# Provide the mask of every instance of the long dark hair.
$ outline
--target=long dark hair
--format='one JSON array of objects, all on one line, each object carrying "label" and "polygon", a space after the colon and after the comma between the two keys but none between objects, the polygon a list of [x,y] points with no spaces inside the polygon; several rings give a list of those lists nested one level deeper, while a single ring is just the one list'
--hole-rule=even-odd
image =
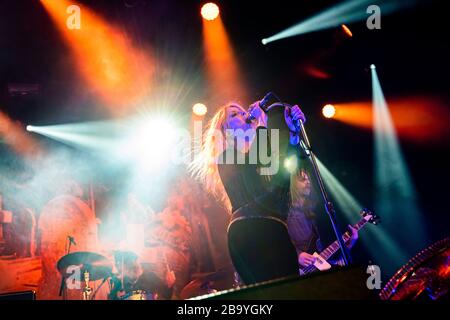
[{"label": "long dark hair", "polygon": [[[299,199],[302,199],[301,209],[304,213],[307,218],[314,219],[316,216],[314,210],[317,204],[317,200],[311,180],[310,176],[306,169],[302,168],[297,170],[292,174],[291,179],[290,189],[291,201],[291,207],[299,201]],[[297,189],[296,184],[298,179],[304,179],[305,175],[310,182],[310,188],[311,190],[309,196],[303,196],[300,190]]]}]

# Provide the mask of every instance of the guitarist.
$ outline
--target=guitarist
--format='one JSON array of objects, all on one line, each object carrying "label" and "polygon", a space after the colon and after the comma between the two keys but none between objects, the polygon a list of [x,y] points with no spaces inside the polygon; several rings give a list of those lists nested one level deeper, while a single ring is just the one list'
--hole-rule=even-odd
[{"label": "guitarist", "polygon": [[[296,249],[300,266],[305,267],[312,265],[316,259],[312,254],[314,252],[320,252],[323,250],[315,218],[314,210],[316,202],[312,193],[311,182],[310,178],[306,170],[302,168],[295,172],[291,181],[291,204],[287,220],[288,231],[292,242]],[[347,244],[348,248],[351,249],[358,238],[358,231],[349,224],[349,228],[352,234],[351,239]],[[343,265],[342,257],[336,261],[328,261],[333,265]]]}]

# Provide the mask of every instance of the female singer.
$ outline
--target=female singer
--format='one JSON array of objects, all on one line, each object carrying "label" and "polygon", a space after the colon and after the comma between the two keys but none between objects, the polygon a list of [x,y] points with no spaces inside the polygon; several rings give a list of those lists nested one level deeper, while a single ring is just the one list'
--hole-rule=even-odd
[{"label": "female singer", "polygon": [[[208,191],[222,201],[232,215],[228,230],[228,243],[230,256],[236,270],[244,283],[249,284],[292,275],[298,274],[298,264],[296,251],[289,237],[285,221],[288,213],[290,177],[282,165],[290,150],[296,150],[299,139],[295,121],[305,121],[304,115],[298,106],[270,111],[269,117],[260,107],[259,102],[255,102],[247,111],[237,103],[230,103],[220,108],[210,121],[203,137],[201,151],[190,167],[194,173],[205,185]],[[262,155],[270,155],[270,159],[278,165],[262,161]],[[270,170],[263,174],[263,169],[270,166],[279,170]],[[272,135],[273,128],[279,135]],[[256,155],[256,161],[252,161],[252,155]]]}]

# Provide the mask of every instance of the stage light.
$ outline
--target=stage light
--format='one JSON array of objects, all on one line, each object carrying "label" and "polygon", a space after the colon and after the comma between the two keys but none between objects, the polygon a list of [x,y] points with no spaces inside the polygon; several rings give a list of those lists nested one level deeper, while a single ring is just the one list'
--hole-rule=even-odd
[{"label": "stage light", "polygon": [[115,145],[114,137],[117,136],[117,132],[120,132],[117,127],[118,123],[113,121],[95,121],[91,122],[72,123],[44,126],[37,126],[27,125],[26,131],[45,136],[49,138],[75,147],[99,151],[105,151]]},{"label": "stage light", "polygon": [[[374,213],[381,217],[381,224],[376,227],[370,226],[367,227],[359,233],[362,242],[376,262],[386,274],[391,274],[407,261],[409,255],[398,242],[397,231],[392,231],[384,221],[384,217],[376,209]],[[349,223],[353,223],[360,218],[359,213],[363,206],[338,179],[318,158],[316,158],[318,166],[327,189],[334,202],[337,206],[337,215],[344,214]],[[398,225],[398,221],[395,225]]]},{"label": "stage light", "polygon": [[207,108],[204,104],[200,103],[197,103],[193,105],[192,109],[194,114],[198,116],[204,116],[207,112]]},{"label": "stage light", "polygon": [[344,24],[341,25],[341,26],[344,32],[350,37],[352,37],[353,36],[351,30]]},{"label": "stage light", "polygon": [[322,113],[325,118],[333,118],[336,112],[336,110],[334,106],[330,104],[326,104],[322,109]]},{"label": "stage light", "polygon": [[374,64],[371,64],[370,67],[370,69],[374,70],[376,67]]},{"label": "stage light", "polygon": [[[394,227],[391,230],[395,230],[397,238],[402,240],[408,244],[408,248],[412,253],[420,249],[427,238],[424,226],[423,215],[419,207],[416,190],[406,162],[398,139],[397,132],[374,65],[371,65],[373,118],[374,138],[374,152],[375,180],[376,192],[375,196],[376,210],[384,219],[387,224],[391,226],[398,225],[400,220],[403,228],[399,229]],[[414,233],[414,237],[410,236]]]},{"label": "stage light", "polygon": [[209,21],[211,21],[215,19],[219,16],[220,10],[219,12],[219,7],[214,3],[210,2],[205,4],[204,4],[201,9],[201,14],[203,18]]},{"label": "stage light", "polygon": [[122,152],[125,159],[136,163],[139,170],[143,173],[155,172],[163,168],[171,162],[171,153],[173,149],[177,135],[177,128],[170,119],[159,115],[155,116],[151,115],[130,122],[128,133],[121,143],[121,147],[117,150],[119,155]]},{"label": "stage light", "polygon": [[85,5],[83,5],[81,12],[81,28],[75,31],[68,28],[66,22],[70,17],[65,10],[75,1],[67,0],[41,0],[40,2],[45,8],[63,37],[71,53],[71,58],[75,60],[74,66],[80,73],[87,87],[94,92],[96,97],[102,100],[102,105],[108,108],[112,114],[121,116],[128,113],[133,106],[147,96],[152,85],[153,76],[156,69],[151,53],[140,48],[133,44],[130,36],[126,34],[124,30],[115,26]]},{"label": "stage light", "polygon": [[[347,1],[344,1],[329,8],[301,22],[263,40],[263,44],[286,38],[336,27],[345,23],[349,24],[349,23],[366,20],[368,18],[367,7],[374,3],[372,0],[351,0]],[[376,1],[384,16],[402,8],[414,5],[417,1],[413,0],[409,1],[387,0]]]},{"label": "stage light", "polygon": [[284,166],[289,173],[294,173],[296,170],[298,166],[297,158],[294,154],[294,156],[289,157],[285,159],[284,164]]},{"label": "stage light", "polygon": [[213,106],[222,105],[231,100],[244,101],[249,100],[247,96],[249,91],[245,82],[242,76],[242,72],[230,38],[220,15],[212,22],[202,18],[204,58],[208,87],[208,91],[212,93],[208,98],[208,102],[209,106]]}]

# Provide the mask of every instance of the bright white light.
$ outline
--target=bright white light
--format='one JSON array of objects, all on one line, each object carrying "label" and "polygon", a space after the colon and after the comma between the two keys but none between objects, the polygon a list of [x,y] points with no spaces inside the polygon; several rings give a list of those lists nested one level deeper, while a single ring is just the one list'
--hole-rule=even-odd
[{"label": "bright white light", "polygon": [[285,159],[284,163],[284,167],[286,168],[289,173],[294,173],[296,170],[298,165],[297,161],[297,157],[295,155],[290,157],[289,157]]},{"label": "bright white light", "polygon": [[322,110],[322,114],[327,118],[331,118],[335,116],[336,110],[334,106],[330,104],[328,104],[324,106]]},{"label": "bright white light", "polygon": [[204,104],[200,103],[195,103],[192,109],[194,114],[198,116],[204,116],[207,112],[207,108]]},{"label": "bright white light", "polygon": [[371,69],[375,69],[376,68],[374,64],[371,64],[370,67]]},{"label": "bright white light", "polygon": [[33,129],[31,125],[27,125],[26,128],[27,131],[32,132]]},{"label": "bright white light", "polygon": [[269,42],[268,41],[267,39],[262,39],[262,44],[265,45]]},{"label": "bright white light", "polygon": [[215,4],[211,2],[203,5],[201,9],[201,14],[204,19],[211,21],[215,19],[219,16],[219,7]]},{"label": "bright white light", "polygon": [[176,135],[176,128],[169,119],[158,117],[153,118],[149,117],[147,119],[141,120],[137,123],[133,125],[134,127],[131,132],[125,140],[122,146],[127,158],[131,160],[135,160],[143,169],[150,170],[160,168],[171,162],[171,158],[170,157]]}]

